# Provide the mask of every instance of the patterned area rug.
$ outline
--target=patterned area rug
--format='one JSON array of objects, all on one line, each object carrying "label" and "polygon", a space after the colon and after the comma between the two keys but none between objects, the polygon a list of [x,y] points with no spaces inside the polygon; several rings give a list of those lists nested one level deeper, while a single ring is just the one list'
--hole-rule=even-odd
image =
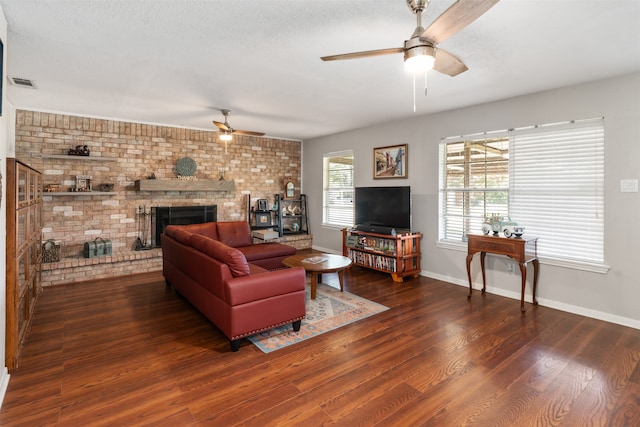
[{"label": "patterned area rug", "polygon": [[316,299],[310,300],[310,286],[306,288],[307,295],[306,306],[306,318],[302,320],[302,324],[299,332],[294,332],[291,323],[247,338],[265,353],[271,352],[308,339],[387,310],[387,307],[360,297],[323,284],[318,284]]}]

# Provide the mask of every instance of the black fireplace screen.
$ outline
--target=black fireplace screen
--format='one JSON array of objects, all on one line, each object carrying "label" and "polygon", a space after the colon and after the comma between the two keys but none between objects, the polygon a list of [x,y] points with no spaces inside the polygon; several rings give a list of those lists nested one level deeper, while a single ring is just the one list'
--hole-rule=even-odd
[{"label": "black fireplace screen", "polygon": [[210,205],[206,206],[190,206],[168,207],[151,207],[151,229],[152,243],[153,247],[159,247],[161,244],[160,236],[167,225],[183,225],[217,221],[217,205]]}]

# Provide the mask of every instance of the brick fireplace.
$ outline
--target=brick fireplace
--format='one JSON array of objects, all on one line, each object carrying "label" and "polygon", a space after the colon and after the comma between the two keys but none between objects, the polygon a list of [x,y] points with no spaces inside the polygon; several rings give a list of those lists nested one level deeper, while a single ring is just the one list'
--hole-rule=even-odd
[{"label": "brick fireplace", "polygon": [[153,247],[160,247],[161,243],[160,237],[167,225],[184,225],[208,222],[213,222],[217,221],[217,205],[210,205],[208,206],[191,206],[169,207],[151,207],[151,243]]},{"label": "brick fireplace", "polygon": [[[247,220],[248,199],[267,199],[271,205],[275,194],[282,194],[284,179],[294,180],[298,191],[301,171],[301,142],[260,137],[236,136],[226,151],[216,132],[30,111],[18,110],[16,115],[15,149],[17,158],[43,173],[43,184],[57,184],[63,192],[74,186],[77,176],[90,176],[95,189],[102,183],[113,184],[113,191],[103,193],[45,194],[43,200],[43,239],[53,239],[62,245],[63,258],[60,262],[43,265],[43,285],[49,285],[161,270],[161,248],[134,252],[138,234],[136,213],[140,206],[162,206],[174,208],[186,206],[216,206],[216,219],[220,221]],[[153,174],[159,180],[176,180],[176,162],[183,157],[192,158],[198,166],[195,176],[198,181],[219,180],[221,168],[225,170],[225,179],[234,181],[233,190],[155,191],[140,191],[134,183]],[[113,256],[89,259],[83,259],[79,254],[84,242],[93,240],[97,237],[111,239],[113,247]],[[69,149],[80,145],[86,145],[90,151],[90,159],[65,156]],[[311,247],[311,236],[293,236],[286,242],[300,248]]]}]

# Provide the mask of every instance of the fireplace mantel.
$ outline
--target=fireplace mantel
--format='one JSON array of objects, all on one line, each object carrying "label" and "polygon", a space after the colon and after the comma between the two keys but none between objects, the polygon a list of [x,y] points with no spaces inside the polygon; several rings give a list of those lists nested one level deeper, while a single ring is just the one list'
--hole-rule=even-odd
[{"label": "fireplace mantel", "polygon": [[233,180],[190,180],[168,179],[144,179],[140,180],[135,180],[135,186],[137,191],[235,191],[235,185]]}]

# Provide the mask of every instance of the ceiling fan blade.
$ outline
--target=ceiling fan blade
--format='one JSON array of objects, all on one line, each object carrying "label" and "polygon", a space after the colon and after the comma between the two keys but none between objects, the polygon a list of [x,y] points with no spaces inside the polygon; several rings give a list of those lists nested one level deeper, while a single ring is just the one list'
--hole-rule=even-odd
[{"label": "ceiling fan blade", "polygon": [[384,49],[365,51],[343,54],[328,56],[321,57],[321,60],[325,61],[342,60],[353,59],[391,54],[400,53],[404,53],[404,48],[387,48],[389,49]]},{"label": "ceiling fan blade", "polygon": [[264,133],[251,131],[237,130],[233,130],[232,134],[251,136],[261,136],[265,135]]},{"label": "ceiling fan blade", "polygon": [[213,124],[221,130],[225,131],[229,131],[231,130],[226,124],[215,121],[213,121]]},{"label": "ceiling fan blade", "polygon": [[436,51],[434,67],[435,70],[447,75],[453,77],[469,69],[459,58],[452,54],[442,49],[438,48]]},{"label": "ceiling fan blade", "polygon": [[458,0],[444,12],[424,31],[420,37],[428,40],[435,44],[441,43],[455,34],[473,22],[496,4],[500,0]]}]

